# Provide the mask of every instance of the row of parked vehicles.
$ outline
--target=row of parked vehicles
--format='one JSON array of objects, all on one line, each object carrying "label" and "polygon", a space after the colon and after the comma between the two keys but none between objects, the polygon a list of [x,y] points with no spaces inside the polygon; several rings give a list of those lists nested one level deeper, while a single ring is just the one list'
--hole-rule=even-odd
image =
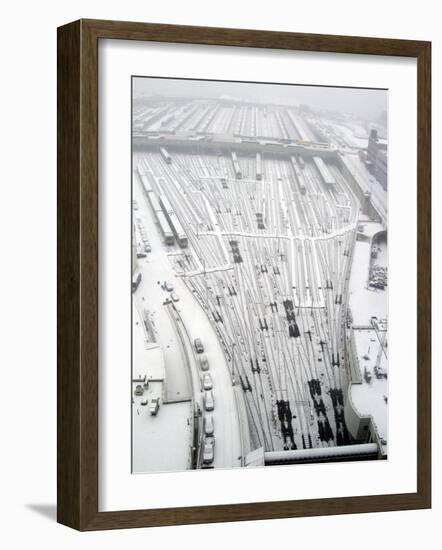
[{"label": "row of parked vehicles", "polygon": [[198,361],[201,373],[201,386],[203,393],[204,414],[203,427],[204,439],[202,449],[202,459],[203,467],[210,467],[214,459],[215,446],[214,423],[214,418],[212,414],[208,414],[214,410],[215,404],[213,392],[213,381],[210,372],[210,366],[207,357],[204,353],[204,346],[200,338],[194,339],[194,347],[196,352],[199,356]]},{"label": "row of parked vehicles", "polygon": [[179,300],[179,296],[174,292],[174,288],[172,284],[168,281],[164,281],[161,285],[161,288],[167,292],[171,293],[168,295],[163,303],[165,305],[169,304],[173,302],[178,302]]},{"label": "row of parked vehicles", "polygon": [[384,290],[388,283],[388,268],[374,264],[371,269],[369,281],[369,287],[377,289]]}]

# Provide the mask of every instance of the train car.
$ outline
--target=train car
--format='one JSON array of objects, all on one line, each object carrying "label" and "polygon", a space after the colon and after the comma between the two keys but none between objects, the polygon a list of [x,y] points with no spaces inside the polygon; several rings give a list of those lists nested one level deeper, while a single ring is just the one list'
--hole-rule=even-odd
[{"label": "train car", "polygon": [[173,245],[175,241],[174,235],[163,211],[161,210],[156,212],[156,217],[157,221],[160,231],[162,237],[165,244],[169,245]]},{"label": "train car", "polygon": [[336,185],[336,181],[330,171],[328,167],[321,157],[313,156],[313,161],[325,185],[333,187],[337,186]]},{"label": "train car", "polygon": [[155,215],[156,215],[157,212],[161,212],[162,211],[161,206],[155,193],[154,192],[150,192],[147,196],[150,206]]},{"label": "train car", "polygon": [[146,173],[146,169],[143,163],[142,162],[138,162],[137,166],[137,170],[138,174],[140,177]]},{"label": "train car", "polygon": [[164,147],[160,147],[160,151],[161,155],[167,164],[171,164],[172,160],[169,154],[165,148]]},{"label": "train car", "polygon": [[280,133],[282,141],[287,141],[289,138],[288,132],[285,123],[282,118],[281,113],[278,111],[275,112],[275,117],[277,121],[279,128]]},{"label": "train car", "polygon": [[158,178],[156,181],[156,189],[158,193],[159,196],[163,195],[164,193],[163,189],[165,185],[165,181],[164,178]]},{"label": "train car", "polygon": [[305,140],[308,138],[307,137],[302,127],[299,123],[299,121],[295,115],[290,111],[292,110],[287,110],[287,113],[290,120],[297,134],[298,135],[293,137],[298,140]]},{"label": "train car", "polygon": [[181,248],[186,248],[188,245],[188,238],[180,222],[174,212],[173,212],[169,219],[169,222],[177,243]]},{"label": "train car", "polygon": [[303,157],[300,155],[299,154],[296,158],[298,164],[302,171],[305,167],[305,163]]},{"label": "train car", "polygon": [[300,170],[297,162],[295,156],[291,156],[290,158],[295,175],[296,182],[298,186],[298,188],[301,194],[305,195],[306,193],[306,189],[304,179],[304,177]]},{"label": "train car", "polygon": [[159,202],[163,211],[167,217],[168,214],[173,212],[173,209],[168,199],[165,194],[160,194],[159,197]]},{"label": "train car", "polygon": [[160,205],[174,235],[176,241],[181,248],[186,248],[188,245],[188,238],[167,197],[162,194],[159,198]]},{"label": "train car", "polygon": [[156,220],[160,229],[161,234],[165,243],[166,244],[170,245],[174,244],[175,240],[174,234],[172,230],[171,226],[155,193],[153,191],[147,194],[148,201],[153,212]]},{"label": "train car", "polygon": [[258,153],[256,153],[256,180],[261,181],[262,179],[262,162],[261,155],[258,151]]},{"label": "train car", "polygon": [[232,152],[231,154],[234,170],[236,179],[241,179],[242,177],[242,173],[239,164],[237,156],[235,152]]},{"label": "train car", "polygon": [[153,189],[146,174],[142,174],[140,177],[142,184],[143,189],[146,196],[148,196],[149,193],[153,192]]}]

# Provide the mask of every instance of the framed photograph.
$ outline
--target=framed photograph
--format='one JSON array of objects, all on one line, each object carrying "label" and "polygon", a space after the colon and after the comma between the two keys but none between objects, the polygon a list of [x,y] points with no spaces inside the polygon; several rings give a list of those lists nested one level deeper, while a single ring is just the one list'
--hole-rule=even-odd
[{"label": "framed photograph", "polygon": [[431,50],[430,42],[90,20],[80,20],[58,28],[58,522],[80,530],[91,530],[427,508],[431,506],[430,246]]}]

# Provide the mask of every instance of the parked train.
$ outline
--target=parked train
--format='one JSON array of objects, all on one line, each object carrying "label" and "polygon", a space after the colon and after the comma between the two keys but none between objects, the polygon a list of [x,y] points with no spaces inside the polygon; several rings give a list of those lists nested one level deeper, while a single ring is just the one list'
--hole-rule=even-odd
[{"label": "parked train", "polygon": [[156,215],[158,225],[165,244],[169,245],[173,245],[175,240],[174,235],[163,211],[161,209],[155,213]]},{"label": "parked train", "polygon": [[239,164],[237,156],[235,152],[232,152],[231,154],[234,170],[236,179],[241,179],[242,177],[242,173]]},{"label": "parked train", "polygon": [[169,245],[173,245],[175,241],[174,234],[159,202],[155,193],[152,191],[146,194],[148,199],[149,204],[152,210],[162,237],[165,244]]},{"label": "parked train", "polygon": [[313,161],[325,185],[333,187],[336,186],[336,181],[330,171],[328,167],[321,157],[313,156]]},{"label": "parked train", "polygon": [[[156,192],[153,189],[150,179],[153,178],[152,173],[147,171],[140,162],[137,166],[138,174],[140,178],[145,195],[154,215],[165,245],[172,245],[176,242],[180,247],[184,248],[188,246],[188,238],[169,201],[162,191],[160,178],[155,185],[159,190],[160,194],[158,199]],[[164,148],[160,148],[164,150],[163,159],[167,152]]]},{"label": "parked train", "polygon": [[298,188],[301,194],[306,194],[306,188],[304,180],[304,176],[301,171],[297,162],[295,156],[292,155],[290,158],[291,162],[295,175],[296,182],[298,186]]},{"label": "parked train", "polygon": [[162,209],[173,233],[177,243],[182,248],[188,247],[188,238],[167,197],[163,193],[159,197],[159,201]]}]

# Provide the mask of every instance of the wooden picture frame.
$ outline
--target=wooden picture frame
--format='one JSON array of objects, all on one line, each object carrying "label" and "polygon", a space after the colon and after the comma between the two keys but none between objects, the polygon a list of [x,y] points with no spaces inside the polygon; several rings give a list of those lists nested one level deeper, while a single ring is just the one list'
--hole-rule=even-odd
[{"label": "wooden picture frame", "polygon": [[[431,504],[431,377],[430,373],[431,327],[431,213],[431,46],[430,42],[357,37],[323,35],[93,20],[79,20],[58,29],[58,361],[58,506],[58,522],[82,531],[91,530],[216,522],[429,508]],[[417,399],[417,493],[285,501],[112,512],[98,512],[98,170],[98,43],[100,39],[131,40],[278,49],[417,58],[418,82],[418,171],[418,195],[417,199],[418,229],[417,264],[418,268]]]}]

